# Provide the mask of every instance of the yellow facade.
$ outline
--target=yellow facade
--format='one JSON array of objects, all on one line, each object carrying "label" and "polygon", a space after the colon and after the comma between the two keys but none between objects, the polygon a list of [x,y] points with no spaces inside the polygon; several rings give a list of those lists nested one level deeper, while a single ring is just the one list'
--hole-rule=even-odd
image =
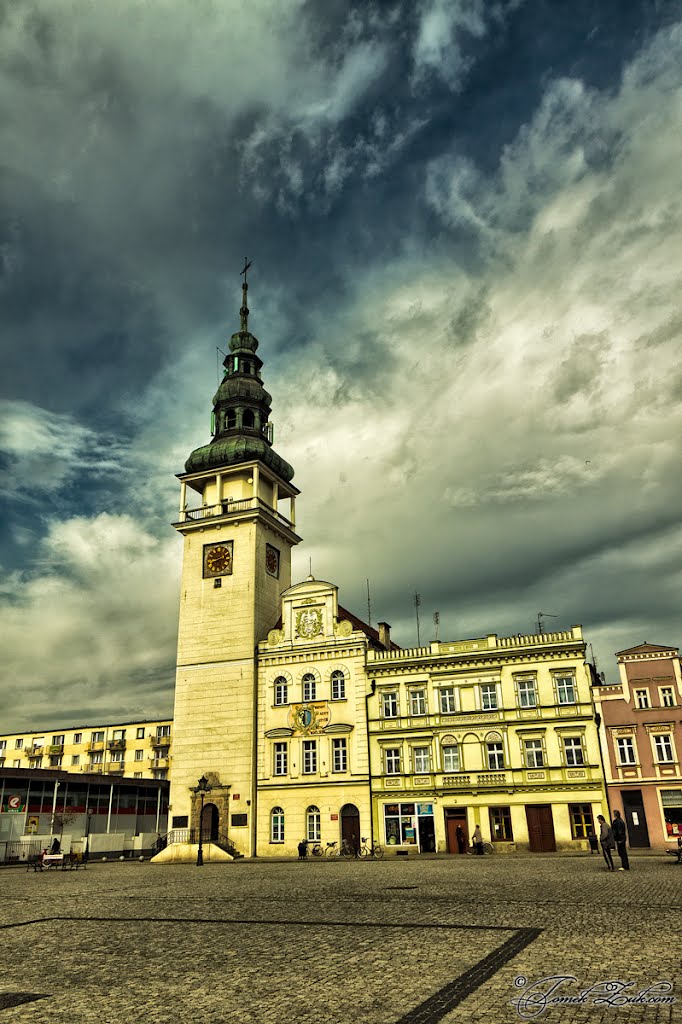
[{"label": "yellow facade", "polygon": [[164,779],[169,777],[172,755],[172,718],[56,728],[0,735],[0,767],[24,769],[29,768],[52,768],[73,773],[120,775],[135,778],[151,778]]}]

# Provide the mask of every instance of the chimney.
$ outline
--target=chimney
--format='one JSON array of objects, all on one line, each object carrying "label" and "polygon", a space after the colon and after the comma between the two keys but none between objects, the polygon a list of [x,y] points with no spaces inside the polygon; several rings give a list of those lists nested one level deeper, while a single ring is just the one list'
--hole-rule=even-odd
[{"label": "chimney", "polygon": [[390,649],[390,624],[383,622],[378,622],[379,641],[386,651]]}]

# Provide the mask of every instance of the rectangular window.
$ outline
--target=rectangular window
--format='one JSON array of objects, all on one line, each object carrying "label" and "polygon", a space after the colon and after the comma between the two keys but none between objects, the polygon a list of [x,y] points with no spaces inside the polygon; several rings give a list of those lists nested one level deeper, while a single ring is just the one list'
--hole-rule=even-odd
[{"label": "rectangular window", "polygon": [[171,732],[171,725],[161,725],[156,727],[156,734],[157,738],[170,738]]},{"label": "rectangular window", "polygon": [[589,804],[577,804],[573,805],[569,805],[569,813],[571,824],[572,837],[575,839],[582,839],[594,834],[594,824],[593,820],[592,809]]},{"label": "rectangular window", "polygon": [[113,732],[113,741],[120,741],[125,739],[126,731],[125,729],[114,729]]},{"label": "rectangular window", "polygon": [[584,756],[581,737],[570,737],[563,740],[564,746],[566,766],[582,766],[584,763]]},{"label": "rectangular window", "polygon": [[413,747],[413,756],[414,772],[418,774],[428,773],[430,770],[430,764],[429,747],[426,746]]},{"label": "rectangular window", "polygon": [[426,714],[426,693],[424,689],[419,689],[410,691],[410,711],[412,716],[420,716]]},{"label": "rectangular window", "polygon": [[675,707],[673,687],[664,687],[660,689],[661,705],[664,707]]},{"label": "rectangular window", "polygon": [[453,745],[443,746],[442,750],[443,756],[443,772],[458,772],[460,768],[459,749],[457,745]]},{"label": "rectangular window", "polygon": [[62,755],[51,755],[50,758],[50,767],[62,767]]},{"label": "rectangular window", "polygon": [[114,750],[110,752],[110,762],[124,762],[124,751],[120,750]]},{"label": "rectangular window", "polygon": [[499,770],[504,769],[504,756],[502,743],[497,742],[487,743],[487,752],[488,770]]},{"label": "rectangular window", "polygon": [[318,808],[312,806],[306,813],[306,837],[309,842],[314,843],[320,842],[321,836],[321,814]]},{"label": "rectangular window", "polygon": [[388,693],[382,693],[381,698],[382,714],[384,718],[394,718],[398,717],[398,697],[396,692],[390,692]]},{"label": "rectangular window", "polygon": [[93,731],[91,734],[91,743],[99,743],[104,741],[104,731]]},{"label": "rectangular window", "polygon": [[575,679],[571,676],[556,676],[556,684],[558,704],[561,705],[573,704],[576,702],[575,689]]},{"label": "rectangular window", "polygon": [[619,737],[617,741],[618,760],[620,765],[628,765],[636,763],[636,755],[633,738],[628,737]]},{"label": "rectangular window", "polygon": [[513,841],[513,836],[510,807],[491,807],[489,811],[490,833],[492,841]]},{"label": "rectangular window", "polygon": [[52,745],[58,746],[59,745],[63,745],[65,738],[64,734],[56,734],[58,735],[53,735],[52,740]]},{"label": "rectangular window", "polygon": [[141,778],[143,777],[142,772],[134,772],[133,775],[134,778]]},{"label": "rectangular window", "polygon": [[331,680],[331,700],[338,700],[345,699],[345,677],[342,671],[336,671],[332,673]]},{"label": "rectangular window", "polygon": [[303,702],[308,702],[315,701],[316,697],[316,679],[312,676],[304,676],[303,681]]},{"label": "rectangular window", "polygon": [[400,764],[400,748],[385,748],[385,755],[386,775],[395,775],[400,774],[401,767]]},{"label": "rectangular window", "polygon": [[635,689],[635,699],[637,708],[642,709],[649,709],[650,707],[649,694],[648,689]]},{"label": "rectangular window", "polygon": [[144,758],[144,750],[142,749],[136,749],[134,753],[134,760],[139,762],[143,760]]},{"label": "rectangular window", "polygon": [[332,770],[335,772],[343,772],[347,771],[347,742],[345,738],[332,739]]},{"label": "rectangular window", "polygon": [[317,741],[313,740],[303,740],[303,774],[313,774],[317,772]]},{"label": "rectangular window", "polygon": [[103,752],[101,751],[91,752],[91,764],[96,765],[101,765],[103,762]]},{"label": "rectangular window", "polygon": [[481,706],[482,710],[495,710],[498,708],[497,689],[495,684],[481,684]]},{"label": "rectangular window", "polygon": [[519,706],[522,708],[535,708],[537,703],[536,699],[535,684],[533,680],[520,680],[518,683],[518,694]]},{"label": "rectangular window", "polygon": [[23,739],[16,739],[15,742],[15,749],[21,750],[23,747]]},{"label": "rectangular window", "polygon": [[18,768],[21,766],[21,760],[19,759],[13,761],[13,767]]},{"label": "rectangular window", "polygon": [[80,764],[80,755],[72,755],[71,762],[73,767],[74,766],[79,766]]},{"label": "rectangular window", "polygon": [[286,742],[276,742],[274,745],[274,775],[279,776],[283,776],[287,774],[288,768],[288,751]]},{"label": "rectangular window", "polygon": [[525,755],[525,763],[528,768],[540,768],[544,767],[544,759],[542,741],[541,739],[529,739],[524,741]]},{"label": "rectangular window", "polygon": [[441,714],[451,714],[456,712],[455,691],[454,687],[442,687],[439,692],[440,702],[440,710]]},{"label": "rectangular window", "polygon": [[653,737],[657,762],[662,763],[669,763],[674,761],[672,740],[670,735],[657,735]]},{"label": "rectangular window", "polygon": [[248,819],[246,813],[235,813],[230,815],[231,826],[236,827],[243,827],[247,825]]},{"label": "rectangular window", "polygon": [[80,732],[76,732],[75,734],[74,732],[73,743],[76,744],[80,744],[82,741],[82,733]]},{"label": "rectangular window", "polygon": [[0,750],[5,750],[6,748],[6,740],[2,739],[1,741],[0,739]]},{"label": "rectangular window", "polygon": [[144,739],[145,737],[145,728],[143,727],[138,727],[136,730],[136,739]]},{"label": "rectangular window", "polygon": [[284,813],[281,808],[277,808],[271,812],[271,843],[284,843]]},{"label": "rectangular window", "polygon": [[274,703],[278,706],[286,705],[288,702],[288,686],[287,681],[281,677],[275,681],[275,694]]}]

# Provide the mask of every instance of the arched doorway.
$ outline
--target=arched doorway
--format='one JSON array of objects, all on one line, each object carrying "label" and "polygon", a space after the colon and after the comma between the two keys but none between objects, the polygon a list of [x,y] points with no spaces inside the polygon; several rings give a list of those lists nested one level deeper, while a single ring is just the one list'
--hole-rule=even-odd
[{"label": "arched doorway", "polygon": [[352,804],[346,804],[341,809],[341,838],[346,841],[349,846],[357,851],[360,849],[360,816],[358,808]]},{"label": "arched doorway", "polygon": [[202,841],[207,842],[217,839],[219,834],[219,814],[217,806],[211,802],[204,805],[201,824],[202,834]]}]

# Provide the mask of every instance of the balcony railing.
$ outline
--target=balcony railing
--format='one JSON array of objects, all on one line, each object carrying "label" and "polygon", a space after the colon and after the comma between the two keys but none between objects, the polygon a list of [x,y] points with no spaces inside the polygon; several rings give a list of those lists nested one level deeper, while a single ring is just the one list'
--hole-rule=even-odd
[{"label": "balcony railing", "polygon": [[100,763],[96,764],[89,764],[84,767],[84,771],[91,773],[101,774],[103,770],[103,765]]},{"label": "balcony railing", "polygon": [[168,769],[170,766],[170,758],[166,757],[160,758],[150,758],[150,766],[155,769]]},{"label": "balcony railing", "polygon": [[96,751],[100,751],[104,749],[104,741],[102,740],[100,741],[91,741],[87,743],[86,748],[88,752]]},{"label": "balcony railing", "polygon": [[153,747],[169,747],[171,743],[171,735],[161,736],[157,735],[150,738],[150,745]]},{"label": "balcony railing", "polygon": [[49,755],[58,755],[63,753],[64,748],[64,744],[51,744],[48,749]]},{"label": "balcony railing", "polygon": [[124,750],[126,745],[125,739],[113,739],[108,742],[108,746],[109,750]]},{"label": "balcony railing", "polygon": [[199,521],[220,516],[231,515],[242,512],[255,511],[262,508],[280,522],[293,530],[293,524],[277,510],[270,506],[261,497],[250,498],[232,501],[225,500],[219,503],[186,510],[180,513],[180,521]]}]

